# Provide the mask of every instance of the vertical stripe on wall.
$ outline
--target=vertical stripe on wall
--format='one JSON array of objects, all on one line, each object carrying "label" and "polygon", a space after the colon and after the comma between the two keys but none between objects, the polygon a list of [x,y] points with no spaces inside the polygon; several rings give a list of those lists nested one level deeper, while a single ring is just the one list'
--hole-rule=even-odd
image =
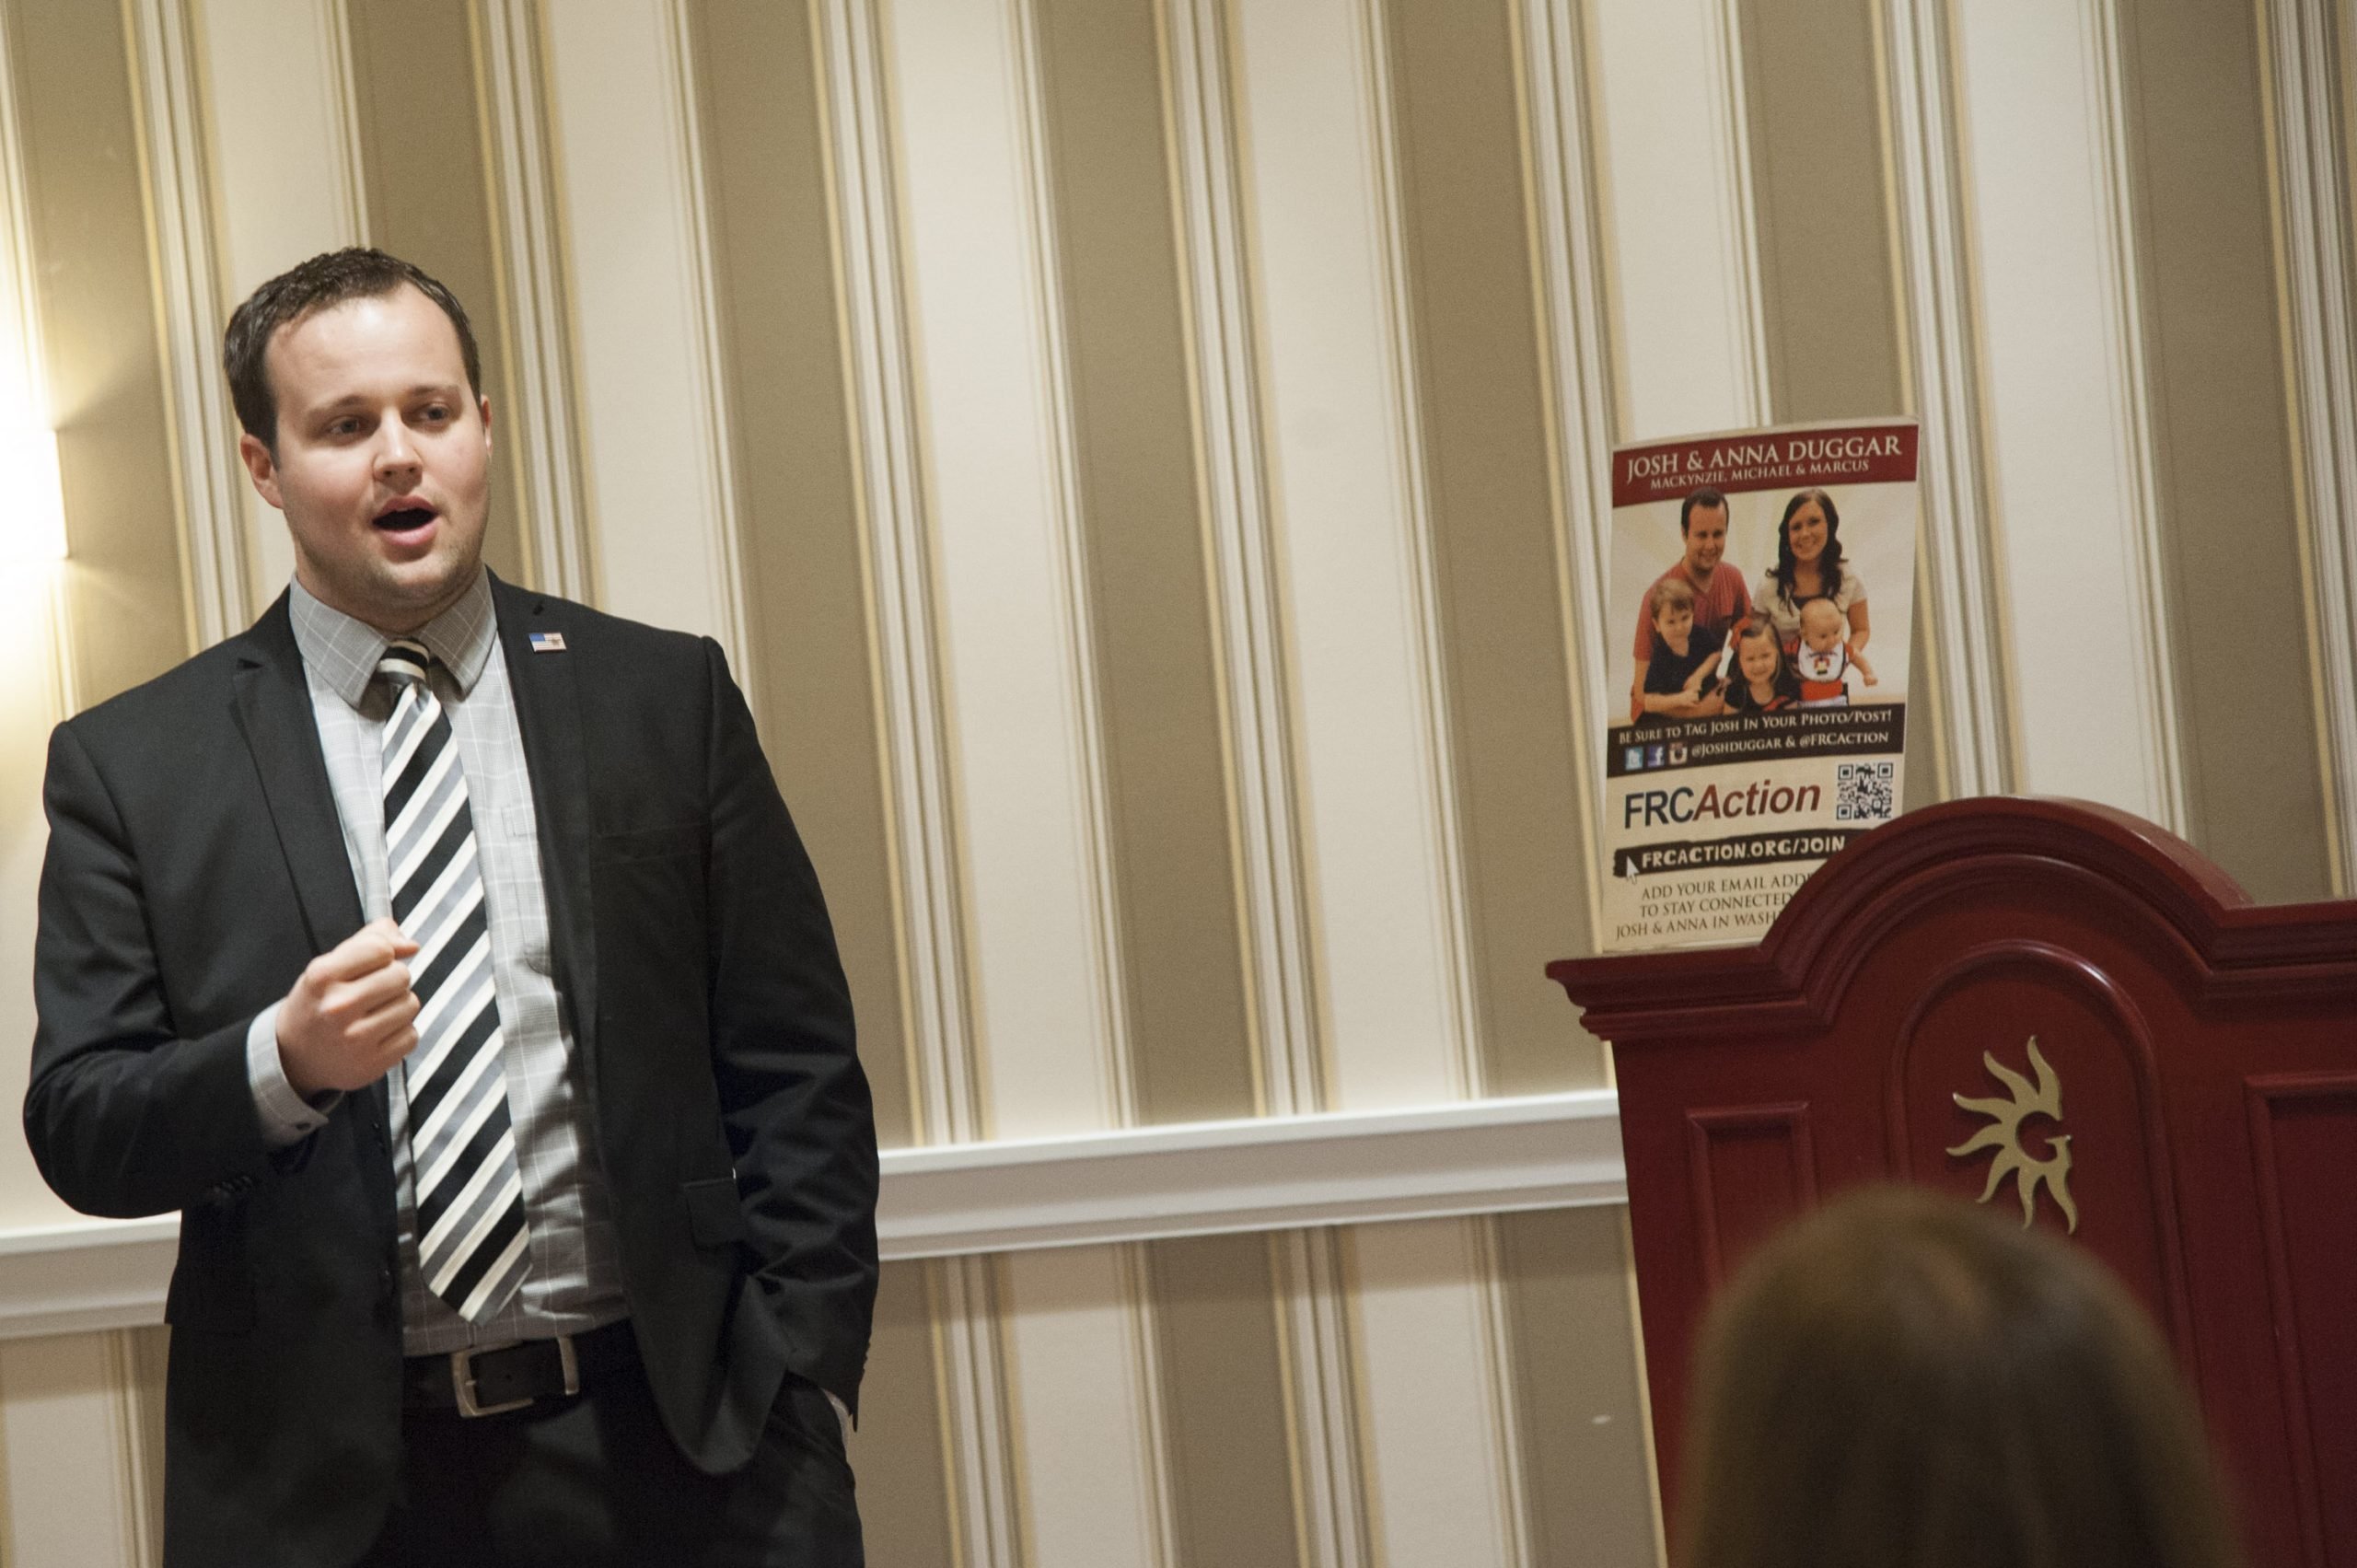
[{"label": "vertical stripe on wall", "polygon": [[1499,1216],[1494,1222],[1515,1351],[1513,1397],[1518,1414],[1525,1515],[1532,1562],[1544,1564],[1578,1562],[1585,1568],[1651,1568],[1657,1562],[1658,1534],[1640,1369],[1632,1353],[1635,1339],[1624,1209],[1581,1208]]},{"label": "vertical stripe on wall", "polygon": [[[1777,423],[1885,416],[1911,411],[1899,321],[1878,29],[1871,0],[1741,0],[1743,57],[1771,416]],[[1941,798],[1935,687],[1930,596],[1918,593],[1910,635],[1913,704],[1906,751],[1908,808]]]},{"label": "vertical stripe on wall", "polygon": [[[1119,902],[1114,893],[1086,541],[1080,531],[1058,257],[1033,10],[1026,1],[894,0],[878,29],[904,219],[900,280],[915,351],[911,385],[923,461],[924,537],[935,575],[947,757],[966,831],[958,837],[975,1055],[991,1135],[1067,1132],[1127,1122],[1138,1111],[1128,1047]],[[1132,1252],[1089,1248],[1014,1254],[993,1266],[1023,1547],[1037,1568],[1163,1560],[1168,1552],[1153,1336]]]},{"label": "vertical stripe on wall", "polygon": [[142,1494],[137,1500],[143,1510],[146,1538],[159,1556],[163,1534],[163,1514],[166,1448],[165,1398],[171,1330],[164,1325],[122,1330],[120,1361],[134,1429],[132,1435]]},{"label": "vertical stripe on wall", "polygon": [[48,412],[58,433],[70,558],[66,570],[74,706],[87,706],[163,671],[193,651],[184,586],[161,350],[128,39],[117,6],[66,6],[7,0],[6,17],[26,192],[35,304],[46,362]]},{"label": "vertical stripe on wall", "polygon": [[712,635],[727,654],[737,679],[758,702],[758,676],[746,658],[737,539],[720,388],[692,77],[681,15],[671,0],[576,0],[540,9],[544,93],[574,338],[574,398],[598,606],[653,624]]},{"label": "vertical stripe on wall", "polygon": [[2007,662],[1990,521],[1978,344],[1974,331],[1958,128],[1952,108],[1957,98],[1945,0],[1891,0],[1881,16],[1887,29],[1888,104],[1905,282],[1902,291],[1914,372],[1914,407],[1922,423],[1919,557],[1930,662],[1916,667],[1935,672],[1944,788],[1958,796],[1998,792],[2009,787]]},{"label": "vertical stripe on wall", "polygon": [[[0,574],[0,656],[13,675],[0,689],[0,735],[12,743],[0,749],[0,949],[22,956],[33,951],[44,822],[41,802],[46,752],[40,740],[70,711],[64,564],[24,563]],[[0,420],[29,423],[47,417],[38,305],[16,94],[8,11],[0,8]],[[71,1214],[41,1179],[21,1134],[0,1137],[0,1223],[13,1226],[58,1223]],[[20,1038],[29,1038],[34,1013],[31,965],[21,958],[0,970],[0,1012],[20,1022]],[[0,1055],[0,1103],[20,1104],[29,1074],[29,1053],[22,1049]]]},{"label": "vertical stripe on wall", "polygon": [[[206,115],[205,144],[210,153],[220,319],[259,285],[314,253],[364,241],[366,218],[342,5],[324,0],[206,0],[191,12]],[[267,606],[284,589],[293,566],[292,546],[282,516],[240,483],[249,609]]]},{"label": "vertical stripe on wall", "polygon": [[[1465,1095],[1479,1083],[1436,612],[1411,342],[1404,320],[1387,29],[1367,0],[1238,0],[1229,9],[1245,209],[1250,228],[1269,492],[1283,571],[1306,865],[1333,1104],[1351,1106],[1424,1102]],[[1348,1233],[1341,1275],[1354,1291],[1346,1339],[1363,1488],[1339,1465],[1319,1471],[1319,1527],[1359,1533],[1362,1499],[1368,1548],[1376,1562],[1510,1561],[1515,1531],[1489,1285],[1476,1225],[1376,1225]],[[1323,1405],[1301,1411],[1305,1423],[1326,1423]]]},{"label": "vertical stripe on wall", "polygon": [[[1984,507],[1994,532],[2014,682],[2008,705],[2017,723],[2016,787],[2095,799],[2169,825],[2180,812],[2181,790],[2166,623],[2155,578],[2146,412],[2126,217],[2119,186],[2108,0],[1980,0],[1945,13],[1953,41],[1960,162],[1966,175],[1990,484]],[[2090,702],[2078,682],[2098,671],[2107,694]]]},{"label": "vertical stripe on wall", "polygon": [[1254,1568],[1281,1568],[1302,1562],[1287,1424],[1286,1376],[1275,1314],[1276,1295],[1270,1238],[1256,1234],[1159,1242],[1144,1248],[1157,1332],[1174,1531],[1180,1564],[1250,1564]]},{"label": "vertical stripe on wall", "polygon": [[351,47],[353,90],[370,242],[413,262],[449,286],[469,312],[482,360],[483,387],[493,402],[495,475],[483,556],[493,571],[514,582],[537,583],[528,568],[529,530],[518,515],[528,499],[520,460],[525,446],[509,424],[521,412],[505,363],[505,291],[500,287],[485,163],[486,141],[467,0],[344,0]]},{"label": "vertical stripe on wall", "polygon": [[2357,533],[2347,527],[2347,509],[2357,503],[2357,256],[2351,249],[2350,166],[2343,140],[2350,25],[2357,22],[2357,8],[2343,8],[2348,20],[2336,22],[2336,0],[2279,0],[2262,11],[2267,47],[2262,75],[2271,122],[2284,333],[2304,518],[2310,636],[2318,669],[2312,697],[2322,754],[2334,896],[2346,896],[2357,880]]},{"label": "vertical stripe on wall", "polygon": [[1421,1103],[1470,1093],[1476,1071],[1445,745],[1409,366],[1396,286],[1389,138],[1379,68],[1380,26],[1363,0],[1233,0],[1230,13],[1243,202],[1251,239],[1268,485],[1283,586],[1302,839],[1331,1106]]},{"label": "vertical stripe on wall", "polygon": [[1504,1343],[1505,1330],[1492,1220],[1472,1218],[1357,1225],[1341,1231],[1353,1318],[1354,1381],[1361,1403],[1360,1436],[1375,1562],[1392,1564],[1460,1563],[1486,1568],[1536,1568],[1527,1536],[1517,1417]]},{"label": "vertical stripe on wall", "polygon": [[934,1272],[947,1265],[927,1262],[895,1262],[883,1266],[865,1377],[862,1385],[860,1423],[849,1445],[858,1489],[866,1558],[874,1563],[951,1567],[959,1561],[944,1445],[951,1439],[944,1417],[937,1294],[931,1288]]},{"label": "vertical stripe on wall", "polygon": [[1626,441],[1751,425],[1766,419],[1769,396],[1753,236],[1740,61],[1734,59],[1734,0],[1591,0],[1581,9],[1590,45],[1585,62],[1602,191],[1604,250],[1613,308],[1613,384],[1620,401],[1617,432]]},{"label": "vertical stripe on wall", "polygon": [[820,876],[853,993],[863,1061],[876,1092],[880,1141],[893,1146],[919,1141],[901,993],[900,936],[892,893],[867,577],[846,388],[821,106],[808,11],[763,0],[698,0],[688,10],[700,93],[719,334],[746,590],[747,628],[764,745]]},{"label": "vertical stripe on wall", "polygon": [[[918,325],[907,282],[903,229],[906,215],[886,20],[873,0],[814,0],[841,254],[849,389],[856,413],[859,496],[870,552],[894,854],[890,866],[903,934],[912,1096],[923,1137],[970,1140],[987,1133],[965,933],[958,819],[946,720],[946,650],[938,614],[937,563],[932,548],[914,344]],[[953,1478],[958,1559],[967,1568],[1013,1568],[1019,1555],[1019,1497],[1008,1414],[1006,1354],[997,1329],[994,1276],[987,1259],[958,1259],[934,1265],[927,1276],[942,1395],[945,1456]]]},{"label": "vertical stripe on wall", "polygon": [[2262,900],[2323,899],[2330,890],[2324,796],[2302,605],[2301,528],[2280,332],[2259,35],[2254,10],[2192,0],[2143,0],[2120,6],[2123,94],[2136,204],[2135,236],[2153,416],[2156,495],[2176,631],[2174,680],[2185,750],[2189,836]]},{"label": "vertical stripe on wall", "polygon": [[476,0],[469,11],[498,254],[503,358],[508,371],[507,457],[518,477],[515,506],[537,587],[585,601],[594,593],[576,424],[568,302],[547,106],[542,29],[536,0]]},{"label": "vertical stripe on wall", "polygon": [[147,1493],[161,1477],[148,1473],[139,1411],[142,1400],[122,1333],[105,1330],[0,1342],[0,1458],[5,1458],[6,1503],[0,1559],[17,1564],[92,1564],[101,1568],[144,1568],[158,1560]]},{"label": "vertical stripe on wall", "polygon": [[250,482],[237,448],[238,427],[220,363],[223,320],[214,224],[216,195],[206,142],[190,0],[131,0],[124,9],[135,44],[157,297],[162,316],[167,401],[173,425],[177,501],[182,514],[192,636],[199,645],[210,645],[251,621],[242,518]]},{"label": "vertical stripe on wall", "polygon": [[975,1058],[991,1136],[1043,1134],[1117,1125],[1132,1113],[1115,921],[1107,877],[1086,588],[1077,565],[1052,273],[1054,235],[1045,223],[1027,36],[1016,1],[895,0],[879,29],[902,215],[900,278],[915,358],[910,381],[921,446],[923,517],[939,635],[946,753],[962,826],[958,843]]},{"label": "vertical stripe on wall", "polygon": [[[1166,32],[1187,291],[1205,500],[1225,661],[1241,882],[1240,918],[1250,945],[1265,1112],[1297,1115],[1322,1108],[1328,1092],[1314,1000],[1315,963],[1305,867],[1288,645],[1256,337],[1258,313],[1243,192],[1242,125],[1231,83],[1237,68],[1226,0],[1167,0],[1159,6]],[[1347,1359],[1350,1328],[1334,1233],[1317,1231],[1271,1239],[1268,1251],[1300,1556],[1306,1568],[1337,1568],[1364,1562],[1366,1535]],[[1168,1350],[1173,1448],[1182,1467],[1175,1507],[1181,1532],[1192,1530],[1186,1453],[1192,1393],[1176,1383],[1186,1363],[1178,1349]]]},{"label": "vertical stripe on wall", "polygon": [[1250,1014],[1247,1006],[1225,749],[1189,380],[1162,63],[1153,0],[1038,0],[1041,102],[1055,225],[1081,528],[1086,560],[1132,1074],[1141,1120],[1180,1121],[1250,1115],[1260,1108]]},{"label": "vertical stripe on wall", "polygon": [[1771,403],[1780,422],[1889,415],[1905,403],[1882,131],[1874,0],[1741,0],[1743,55]]},{"label": "vertical stripe on wall", "polygon": [[1448,687],[1451,738],[1484,1093],[1532,1093],[1601,1081],[1602,1058],[1543,975],[1548,961],[1588,949],[1585,813],[1565,808],[1576,797],[1577,712],[1570,687],[1548,429],[1509,0],[1390,0],[1387,8],[1408,292],[1415,333],[1413,358]]},{"label": "vertical stripe on wall", "polygon": [[1052,1247],[996,1259],[1000,1333],[1007,1349],[1008,1391],[1021,1482],[1024,1568],[1182,1568],[1170,1516],[1159,1340],[1153,1331],[1154,1311],[1140,1307],[1144,1284],[1134,1246]]},{"label": "vertical stripe on wall", "polygon": [[1616,436],[1610,292],[1606,283],[1601,162],[1596,145],[1585,10],[1563,0],[1517,0],[1515,34],[1526,102],[1524,119],[1535,232],[1539,318],[1562,523],[1558,564],[1565,611],[1572,693],[1579,717],[1575,792],[1590,851],[1583,856],[1591,935],[1600,922],[1602,875],[1592,850],[1602,830],[1600,730],[1610,706],[1605,694],[1607,639],[1603,583],[1608,568],[1610,451]]}]

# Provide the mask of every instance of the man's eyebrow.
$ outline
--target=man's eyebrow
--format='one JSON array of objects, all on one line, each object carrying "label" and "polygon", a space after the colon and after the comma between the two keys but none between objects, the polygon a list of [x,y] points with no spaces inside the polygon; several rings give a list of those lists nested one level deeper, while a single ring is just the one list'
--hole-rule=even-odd
[{"label": "man's eyebrow", "polygon": [[[374,403],[376,399],[366,392],[354,391],[312,405],[304,412],[304,417],[321,417]],[[416,383],[401,394],[401,401],[405,401],[423,397],[459,397],[459,383],[443,381]]]}]

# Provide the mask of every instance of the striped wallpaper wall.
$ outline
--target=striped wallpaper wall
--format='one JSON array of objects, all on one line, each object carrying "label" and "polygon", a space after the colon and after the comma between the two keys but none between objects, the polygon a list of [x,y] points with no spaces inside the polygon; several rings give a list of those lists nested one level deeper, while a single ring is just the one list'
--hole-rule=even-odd
[{"label": "striped wallpaper wall", "polygon": [[[495,421],[494,570],[723,642],[829,889],[888,1144],[898,1148],[1605,1087],[1610,1068],[1540,969],[1592,944],[1600,662],[1626,611],[1600,602],[1602,457],[1614,441],[1762,421],[1915,412],[1930,456],[1914,656],[1930,687],[1910,757],[1910,804],[2000,788],[2091,796],[2177,827],[2270,900],[2344,893],[2357,855],[2357,421],[2350,332],[2356,12],[2331,0],[0,0],[0,362],[60,432],[72,553],[59,567],[0,567],[27,681],[0,708],[0,1011],[30,1036],[27,968],[46,726],[246,623],[284,585],[290,552],[234,465],[217,333],[238,298],[301,255],[365,238],[447,279],[476,314]],[[1652,1563],[1659,1551],[1621,1214],[1610,1206],[944,1257],[888,1264],[857,1463],[874,1562],[970,1567]],[[30,1563],[153,1562],[162,1330],[0,1342],[0,1556]],[[0,1146],[0,1231],[63,1219],[13,1139]]]}]

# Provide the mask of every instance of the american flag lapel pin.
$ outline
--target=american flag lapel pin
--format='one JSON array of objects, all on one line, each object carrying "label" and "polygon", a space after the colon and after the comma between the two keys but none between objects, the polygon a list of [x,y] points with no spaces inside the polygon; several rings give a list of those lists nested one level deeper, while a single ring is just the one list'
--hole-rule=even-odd
[{"label": "american flag lapel pin", "polygon": [[534,653],[549,653],[564,651],[566,646],[563,633],[536,632],[528,634],[529,645]]}]

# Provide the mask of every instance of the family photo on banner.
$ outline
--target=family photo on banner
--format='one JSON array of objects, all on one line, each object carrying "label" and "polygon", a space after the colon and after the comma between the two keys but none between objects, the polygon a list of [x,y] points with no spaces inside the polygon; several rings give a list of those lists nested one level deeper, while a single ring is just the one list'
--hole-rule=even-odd
[{"label": "family photo on banner", "polygon": [[1808,872],[1856,835],[1896,814],[1902,779],[1917,514],[1917,426],[1907,420],[1764,429],[1628,447],[1615,452],[1607,605],[1613,623],[1608,689],[1616,701],[1606,738],[1604,943],[1608,951],[1757,941]]}]

